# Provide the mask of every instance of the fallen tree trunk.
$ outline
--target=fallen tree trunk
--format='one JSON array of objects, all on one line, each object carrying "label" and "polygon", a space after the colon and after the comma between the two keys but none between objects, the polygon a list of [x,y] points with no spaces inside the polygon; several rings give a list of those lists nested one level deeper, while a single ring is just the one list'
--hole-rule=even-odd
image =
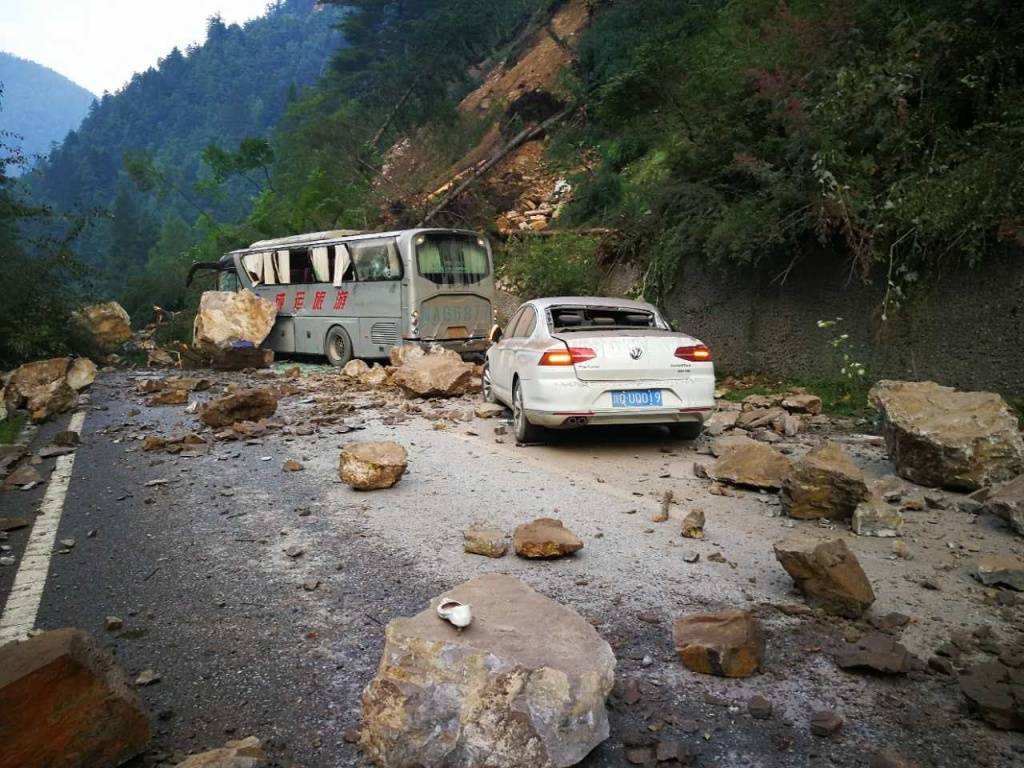
[{"label": "fallen tree trunk", "polygon": [[525,143],[543,134],[548,128],[569,116],[576,108],[572,105],[534,127],[523,130],[490,159],[452,190],[436,205],[426,215],[416,226],[424,227],[475,182],[492,169],[510,153]]}]

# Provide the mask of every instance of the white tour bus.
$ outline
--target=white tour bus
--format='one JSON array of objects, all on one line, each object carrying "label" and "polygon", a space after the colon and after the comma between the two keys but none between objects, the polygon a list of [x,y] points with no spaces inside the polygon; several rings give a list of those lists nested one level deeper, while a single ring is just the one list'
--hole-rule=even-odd
[{"label": "white tour bus", "polygon": [[224,256],[218,263],[195,263],[189,274],[189,284],[198,270],[220,271],[220,290],[249,290],[277,304],[278,316],[272,332],[263,345],[278,353],[324,355],[337,367],[354,358],[384,358],[392,347],[403,343],[443,345],[469,357],[485,352],[493,319],[494,282],[492,253],[488,240],[475,232],[445,229],[416,229],[373,234],[344,231],[333,231],[262,241]]}]

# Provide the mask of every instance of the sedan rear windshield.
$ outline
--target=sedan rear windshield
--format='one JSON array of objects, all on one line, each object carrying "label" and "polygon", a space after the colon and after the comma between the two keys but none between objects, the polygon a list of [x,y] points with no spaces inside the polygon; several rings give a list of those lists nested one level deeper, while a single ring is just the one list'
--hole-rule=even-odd
[{"label": "sedan rear windshield", "polygon": [[417,237],[416,242],[418,268],[421,276],[439,285],[466,285],[478,283],[490,274],[489,260],[484,240],[475,237],[446,234],[427,234]]},{"label": "sedan rear windshield", "polygon": [[571,306],[554,306],[548,309],[551,325],[556,331],[597,330],[625,330],[639,328],[661,328],[653,312],[642,310],[617,307]]}]

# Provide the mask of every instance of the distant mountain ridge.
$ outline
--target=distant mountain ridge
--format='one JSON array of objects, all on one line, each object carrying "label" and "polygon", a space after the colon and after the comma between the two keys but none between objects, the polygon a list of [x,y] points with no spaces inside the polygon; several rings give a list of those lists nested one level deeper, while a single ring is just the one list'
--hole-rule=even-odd
[{"label": "distant mountain ridge", "polygon": [[96,96],[63,75],[38,63],[4,52],[0,52],[0,132],[15,134],[5,142],[18,147],[31,160],[33,156],[46,154],[54,143],[62,141],[69,132],[80,126]]}]

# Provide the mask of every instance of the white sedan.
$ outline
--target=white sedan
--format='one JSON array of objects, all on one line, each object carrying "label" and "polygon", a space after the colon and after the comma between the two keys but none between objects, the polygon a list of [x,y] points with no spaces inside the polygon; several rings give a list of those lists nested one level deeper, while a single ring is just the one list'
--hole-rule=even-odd
[{"label": "white sedan", "polygon": [[710,349],[698,340],[673,330],[653,305],[628,300],[591,297],[564,297],[533,300],[522,305],[504,329],[494,327],[484,369],[484,397],[491,402],[503,402],[513,410],[516,439],[523,443],[542,440],[544,428],[563,429],[602,424],[666,424],[676,437],[695,439],[714,410],[715,375]]}]

